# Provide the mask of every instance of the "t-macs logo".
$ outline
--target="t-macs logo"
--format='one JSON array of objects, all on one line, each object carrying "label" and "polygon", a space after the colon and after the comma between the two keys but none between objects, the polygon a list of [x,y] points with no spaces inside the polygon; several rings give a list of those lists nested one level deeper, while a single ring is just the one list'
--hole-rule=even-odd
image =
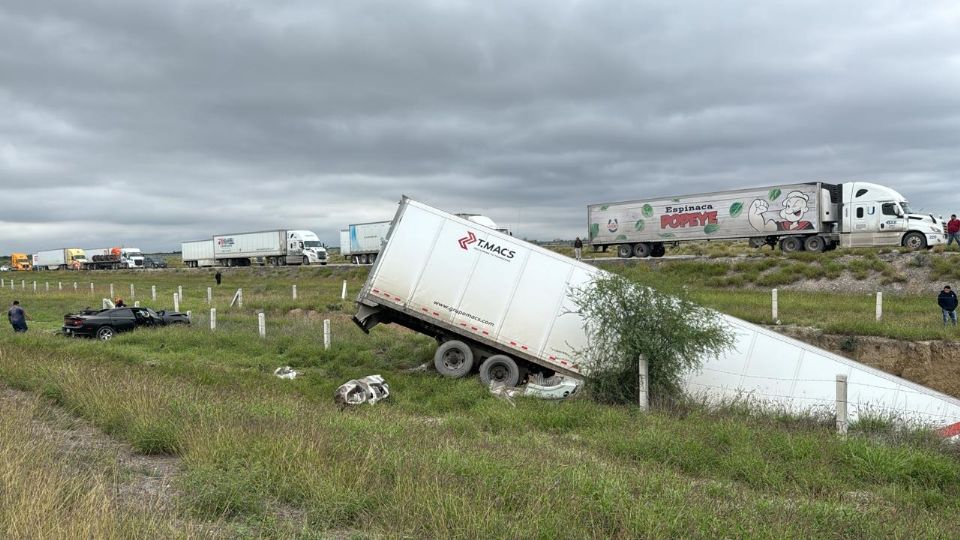
[{"label": "t-macs logo", "polygon": [[232,247],[234,244],[234,239],[231,237],[222,237],[217,239],[217,244],[221,247]]},{"label": "t-macs logo", "polygon": [[481,250],[486,253],[492,254],[507,260],[512,260],[516,255],[515,251],[505,246],[501,246],[486,240],[478,239],[473,231],[468,231],[466,236],[458,239],[459,246],[464,250],[469,250],[468,246],[476,243],[476,248]]}]

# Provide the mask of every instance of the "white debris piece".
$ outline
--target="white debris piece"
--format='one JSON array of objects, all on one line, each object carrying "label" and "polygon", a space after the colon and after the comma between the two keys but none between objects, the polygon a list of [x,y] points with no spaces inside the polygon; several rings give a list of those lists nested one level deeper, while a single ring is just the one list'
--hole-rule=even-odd
[{"label": "white debris piece", "polygon": [[549,400],[555,400],[564,399],[576,393],[579,389],[582,381],[573,378],[556,375],[545,379],[541,374],[534,374],[523,387],[507,387],[501,383],[491,382],[490,387],[491,394],[506,401],[515,406],[513,399],[517,396],[531,397]]},{"label": "white debris piece", "polygon": [[289,366],[282,366],[284,367],[279,367],[274,371],[274,375],[279,378],[286,379],[294,379],[301,373],[294,370]]},{"label": "white debris piece", "polygon": [[348,381],[339,387],[336,391],[334,397],[335,403],[342,409],[349,406],[365,403],[373,404],[388,397],[389,395],[389,387],[381,375],[377,374],[358,379]]}]

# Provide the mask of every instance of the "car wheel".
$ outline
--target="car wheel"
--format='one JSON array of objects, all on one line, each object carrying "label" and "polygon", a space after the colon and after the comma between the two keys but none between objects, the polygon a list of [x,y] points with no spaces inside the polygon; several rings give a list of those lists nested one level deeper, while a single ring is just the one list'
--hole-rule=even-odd
[{"label": "car wheel", "polygon": [[488,358],[481,364],[480,371],[480,380],[485,386],[489,386],[492,382],[510,387],[517,386],[520,379],[520,372],[519,368],[514,360],[508,356],[504,355],[495,355]]},{"label": "car wheel", "polygon": [[434,357],[434,363],[437,370],[441,375],[451,378],[461,378],[467,375],[472,370],[474,359],[474,355],[472,350],[466,343],[456,340],[450,340],[440,345],[437,350]]},{"label": "car wheel", "polygon": [[115,330],[110,326],[104,326],[97,330],[96,335],[97,339],[105,341],[110,340],[115,336]]}]

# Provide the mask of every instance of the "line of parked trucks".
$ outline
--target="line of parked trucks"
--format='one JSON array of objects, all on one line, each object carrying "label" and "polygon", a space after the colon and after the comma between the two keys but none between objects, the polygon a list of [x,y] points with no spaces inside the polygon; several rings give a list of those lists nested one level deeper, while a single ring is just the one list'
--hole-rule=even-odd
[{"label": "line of parked trucks", "polygon": [[139,248],[108,247],[87,249],[75,248],[64,248],[40,251],[32,254],[20,253],[11,253],[9,269],[17,271],[62,270],[104,270],[135,269],[149,267],[160,268],[166,266],[166,262],[144,256]]}]

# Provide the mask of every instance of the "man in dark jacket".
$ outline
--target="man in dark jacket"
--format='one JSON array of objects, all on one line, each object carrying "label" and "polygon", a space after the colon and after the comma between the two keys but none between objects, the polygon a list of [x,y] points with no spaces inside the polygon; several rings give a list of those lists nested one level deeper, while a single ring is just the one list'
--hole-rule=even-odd
[{"label": "man in dark jacket", "polygon": [[[579,236],[575,238],[574,244],[574,248],[575,256],[576,260],[581,260],[582,254],[583,243]],[[960,242],[957,243],[960,245]]]},{"label": "man in dark jacket", "polygon": [[943,318],[943,324],[946,325],[949,317],[955,327],[957,324],[957,319],[956,310],[958,306],[958,299],[956,293],[952,291],[950,286],[946,285],[940,293],[938,297],[938,303],[942,310]]},{"label": "man in dark jacket", "polygon": [[960,248],[960,221],[955,214],[953,214],[947,224],[947,236],[948,234],[947,247],[949,247],[955,241]]},{"label": "man in dark jacket", "polygon": [[8,319],[15,332],[19,333],[26,332],[28,329],[26,321],[26,313],[20,305],[19,301],[14,300],[12,305],[8,312]]}]

